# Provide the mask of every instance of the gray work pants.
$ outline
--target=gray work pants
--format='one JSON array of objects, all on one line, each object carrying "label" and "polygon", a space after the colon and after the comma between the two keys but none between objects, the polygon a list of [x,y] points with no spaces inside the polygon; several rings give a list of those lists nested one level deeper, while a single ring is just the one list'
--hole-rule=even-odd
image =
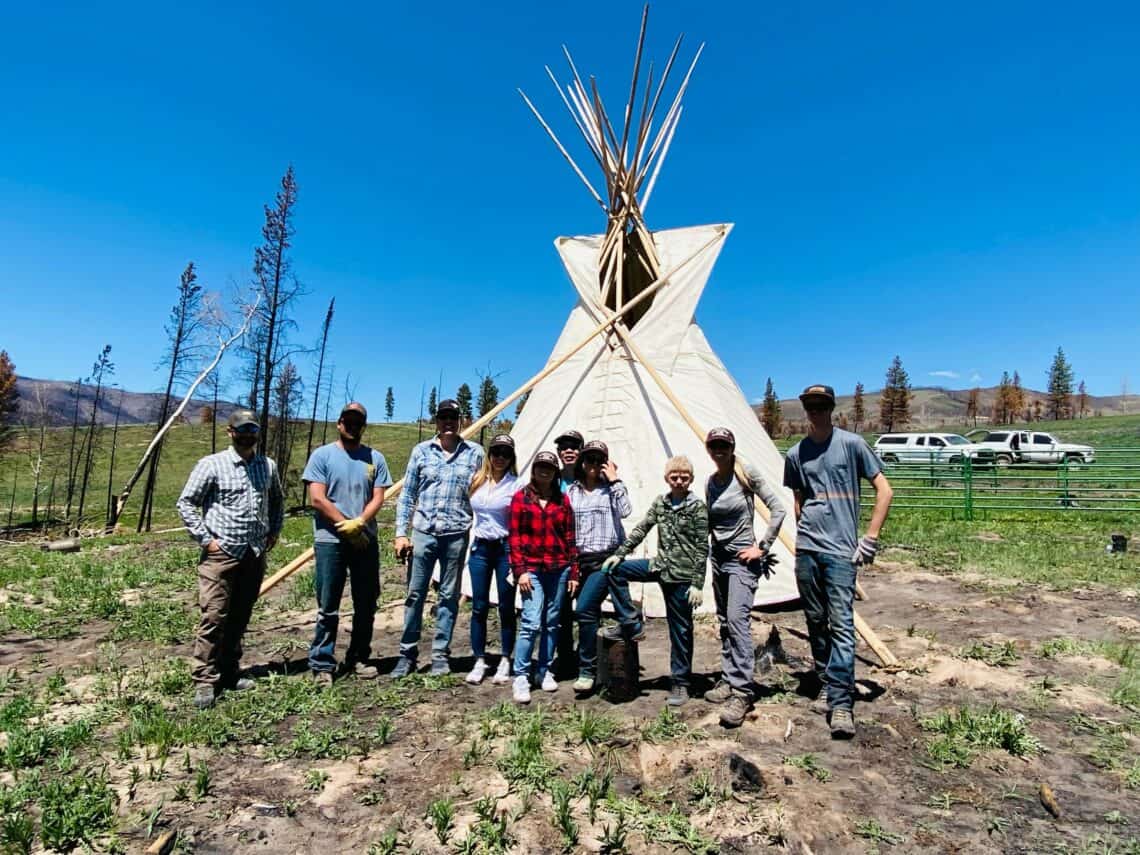
[{"label": "gray work pants", "polygon": [[721,643],[722,677],[736,694],[751,700],[754,694],[753,677],[755,654],[751,631],[751,612],[758,581],[758,574],[739,561],[735,554],[714,549],[712,553],[713,572],[712,578]]}]

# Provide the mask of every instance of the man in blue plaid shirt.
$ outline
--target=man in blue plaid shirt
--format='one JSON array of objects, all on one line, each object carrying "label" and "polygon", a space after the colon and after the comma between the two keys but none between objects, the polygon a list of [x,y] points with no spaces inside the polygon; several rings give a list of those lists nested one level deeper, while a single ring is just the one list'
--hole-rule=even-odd
[{"label": "man in blue plaid shirt", "polygon": [[284,522],[284,501],[275,461],[255,452],[261,425],[250,410],[238,410],[230,415],[227,431],[233,447],[203,458],[196,464],[178,500],[177,509],[192,538],[203,547],[198,568],[200,620],[194,647],[195,705],[201,709],[211,706],[220,690],[249,690],[253,681],[239,676],[239,665],[242,654],[241,640],[248,624],[264,575],[267,552],[274,547]]},{"label": "man in blue plaid shirt", "polygon": [[[432,646],[432,675],[450,674],[450,644],[458,607],[459,586],[472,520],[469,490],[472,478],[482,465],[484,454],[482,447],[459,436],[460,409],[456,401],[449,399],[439,403],[436,414],[437,436],[415,446],[410,456],[397,506],[394,548],[402,560],[410,549],[412,558],[399,660],[393,672],[394,677],[406,676],[416,670],[423,611],[428,589],[436,562],[440,567],[439,599],[436,610],[436,631]],[[412,538],[408,537],[409,523],[412,529]]]}]

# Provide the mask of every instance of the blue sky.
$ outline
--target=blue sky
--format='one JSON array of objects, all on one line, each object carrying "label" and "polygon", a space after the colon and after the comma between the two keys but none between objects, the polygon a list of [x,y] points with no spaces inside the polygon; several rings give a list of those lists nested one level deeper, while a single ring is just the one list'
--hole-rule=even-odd
[{"label": "blue sky", "polygon": [[[541,368],[574,300],[551,242],[557,235],[600,232],[603,218],[514,91],[523,86],[584,164],[588,157],[542,68],[548,63],[565,79],[560,44],[568,44],[581,71],[596,75],[613,113],[626,95],[640,3],[563,4],[315,4],[71,5],[5,4],[0,44],[4,114],[0,145],[0,342],[24,375],[69,379],[87,372],[101,345],[113,344],[118,383],[135,390],[159,388],[163,325],[185,262],[195,260],[207,289],[247,282],[263,213],[287,164],[294,164],[300,189],[294,263],[308,294],[297,306],[297,341],[314,342],[330,296],[338,302],[329,351],[339,379],[350,373],[359,397],[379,412],[387,385],[395,388],[398,417],[415,417],[422,385],[442,380],[447,392],[490,368],[505,392]],[[646,216],[652,229],[730,220],[736,225],[698,310],[698,321],[750,399],[759,397],[769,375],[784,397],[819,379],[848,392],[858,380],[876,388],[897,352],[915,384],[989,385],[1016,368],[1029,386],[1043,387],[1051,354],[1061,344],[1093,394],[1140,387],[1140,356],[1130,337],[1140,314],[1140,120],[1134,38],[1140,15],[1126,4],[899,4],[659,4],[651,9],[648,54],[661,65],[678,31],[687,32],[685,57],[705,40],[683,119]]]}]

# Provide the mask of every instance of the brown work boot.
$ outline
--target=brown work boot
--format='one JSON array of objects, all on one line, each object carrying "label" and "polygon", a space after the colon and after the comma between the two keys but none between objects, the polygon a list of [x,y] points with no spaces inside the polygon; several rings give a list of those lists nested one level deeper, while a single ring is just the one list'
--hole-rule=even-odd
[{"label": "brown work boot", "polygon": [[831,735],[833,739],[850,739],[854,737],[856,733],[855,724],[852,711],[846,708],[838,708],[831,711],[830,724]]},{"label": "brown work boot", "polygon": [[360,679],[376,679],[379,675],[379,669],[373,665],[362,662],[355,662],[350,665],[348,669],[349,673]]},{"label": "brown work boot", "polygon": [[705,692],[703,697],[705,701],[716,704],[725,703],[732,695],[732,688],[725,680],[721,679],[717,683],[713,688]]},{"label": "brown work boot", "polygon": [[203,683],[197,685],[193,699],[194,706],[200,710],[206,709],[212,706],[215,702],[216,696],[215,690],[213,685]]},{"label": "brown work boot", "polygon": [[733,694],[723,705],[720,716],[720,722],[723,727],[730,728],[740,727],[751,707],[750,702],[740,694]]},{"label": "brown work boot", "polygon": [[826,715],[829,709],[826,685],[821,685],[817,694],[810,703],[810,710],[814,713],[822,715]]},{"label": "brown work boot", "polygon": [[330,671],[321,670],[312,672],[312,678],[318,689],[322,690],[332,687],[334,680],[334,674]]}]

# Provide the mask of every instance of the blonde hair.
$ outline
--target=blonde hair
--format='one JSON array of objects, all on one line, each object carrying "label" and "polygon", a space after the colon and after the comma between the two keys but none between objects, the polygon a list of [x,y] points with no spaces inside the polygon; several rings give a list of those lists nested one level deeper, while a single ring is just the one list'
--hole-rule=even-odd
[{"label": "blonde hair", "polygon": [[[491,480],[492,476],[491,461],[491,457],[489,453],[485,455],[480,470],[473,475],[469,490],[469,496],[473,496],[481,486]],[[517,456],[512,448],[511,460],[507,472],[512,475],[517,476]]]},{"label": "blonde hair", "polygon": [[672,456],[666,463],[665,468],[665,477],[674,472],[681,472],[688,473],[691,477],[694,473],[693,465],[690,460],[684,455]]}]

